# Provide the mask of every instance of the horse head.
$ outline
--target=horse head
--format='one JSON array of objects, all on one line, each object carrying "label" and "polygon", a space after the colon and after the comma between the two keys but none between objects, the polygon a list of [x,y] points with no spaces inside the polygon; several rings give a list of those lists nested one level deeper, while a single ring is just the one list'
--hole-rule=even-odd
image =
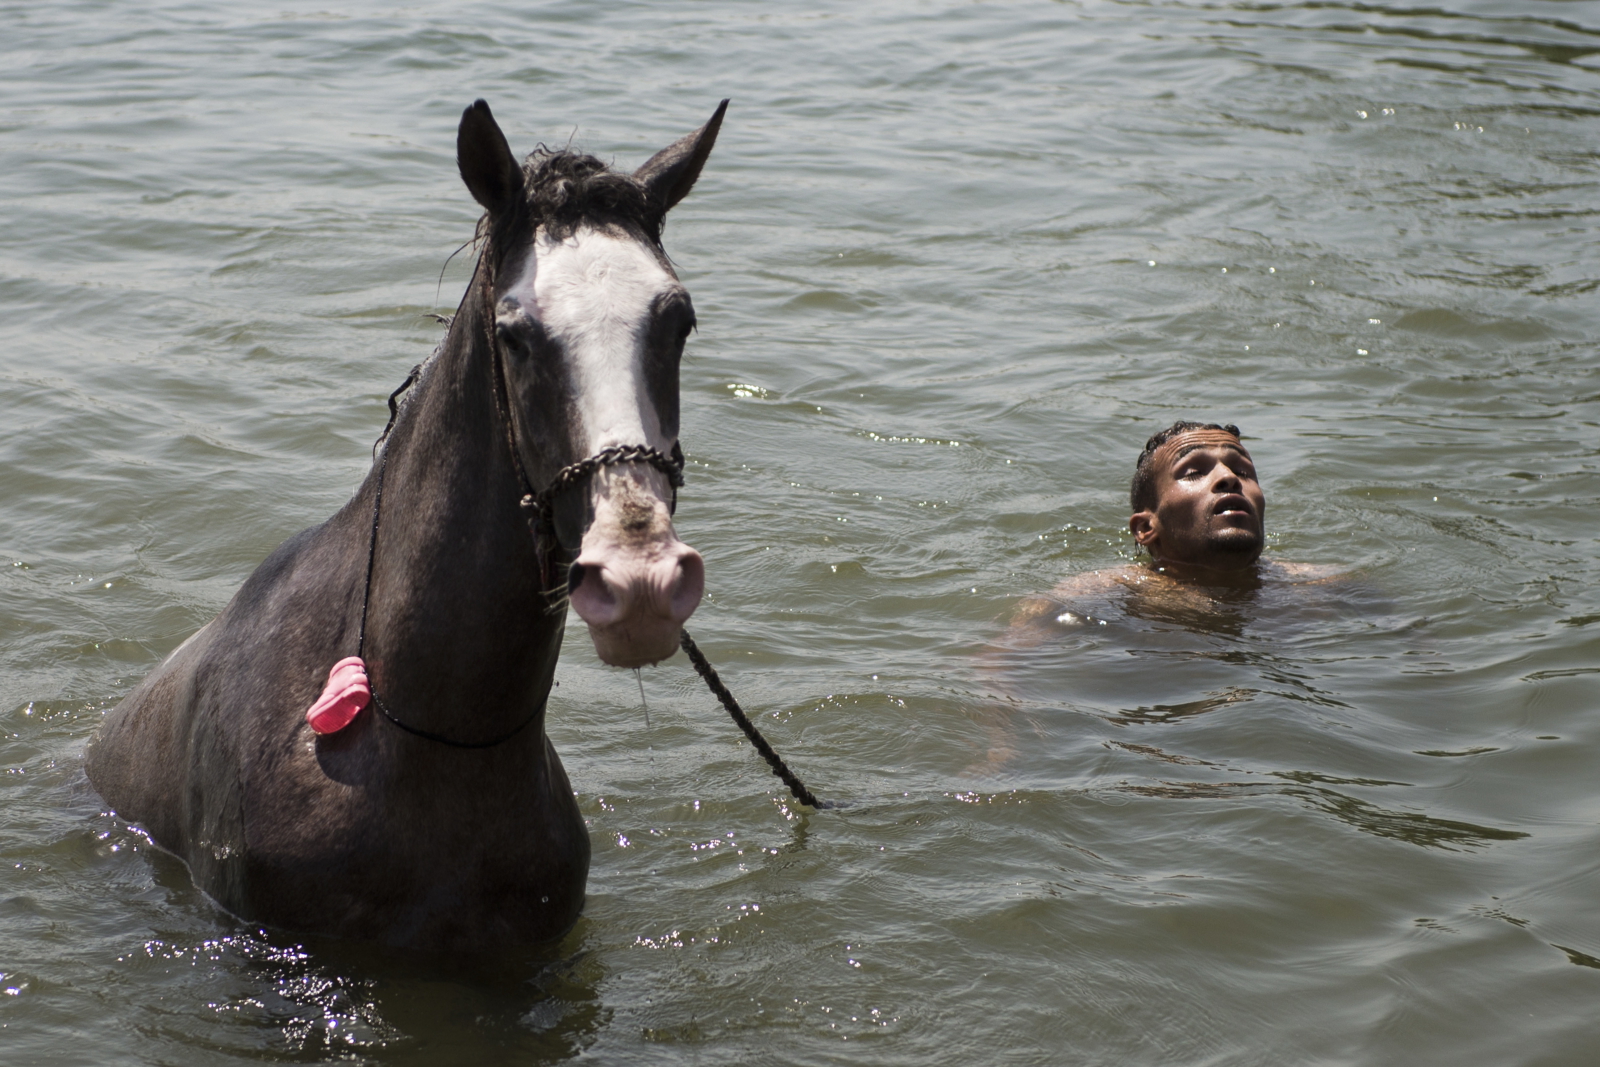
[{"label": "horse head", "polygon": [[506,396],[514,454],[529,480],[547,488],[538,494],[550,543],[540,549],[566,565],[567,599],[587,625],[600,659],[613,666],[636,667],[666,659],[677,649],[682,626],[704,593],[702,556],[677,538],[672,521],[677,471],[681,467],[678,372],[683,346],[696,323],[692,304],[661,246],[664,215],[690,192],[717,137],[727,100],[704,126],[659,152],[631,175],[614,172],[590,155],[540,149],[520,165],[483,100],[465,110],[458,132],[458,162],[463,181],[486,213],[479,233],[487,238],[483,279],[487,334]]}]

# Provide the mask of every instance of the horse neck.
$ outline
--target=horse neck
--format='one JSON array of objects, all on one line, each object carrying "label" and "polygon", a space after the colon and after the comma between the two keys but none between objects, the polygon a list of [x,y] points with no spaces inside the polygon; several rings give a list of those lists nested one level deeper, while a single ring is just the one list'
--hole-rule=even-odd
[{"label": "horse neck", "polygon": [[543,706],[552,684],[564,624],[565,608],[552,609],[544,592],[534,544],[518,504],[524,488],[511,454],[505,415],[498,400],[484,257],[454,320],[442,351],[431,361],[385,444],[381,513],[375,543],[364,652],[375,689],[396,718],[417,729],[466,743],[498,737],[534,717],[515,740],[543,739]]}]

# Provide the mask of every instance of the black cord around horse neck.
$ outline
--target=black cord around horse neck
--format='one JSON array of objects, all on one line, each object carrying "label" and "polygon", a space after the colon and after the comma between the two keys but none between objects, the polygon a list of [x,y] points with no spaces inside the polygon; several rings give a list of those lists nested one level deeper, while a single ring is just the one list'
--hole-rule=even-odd
[{"label": "black cord around horse neck", "polygon": [[[385,719],[401,729],[416,736],[452,747],[466,749],[484,749],[494,747],[511,739],[533,722],[544,708],[544,701],[522,722],[510,730],[496,737],[480,742],[463,742],[412,726],[399,719],[386,705],[378,693],[374,680],[369,672],[368,687],[372,702]],[[357,656],[365,663],[364,651],[366,630],[383,490],[387,461],[386,446],[379,463],[375,488],[373,512],[358,638]]]}]

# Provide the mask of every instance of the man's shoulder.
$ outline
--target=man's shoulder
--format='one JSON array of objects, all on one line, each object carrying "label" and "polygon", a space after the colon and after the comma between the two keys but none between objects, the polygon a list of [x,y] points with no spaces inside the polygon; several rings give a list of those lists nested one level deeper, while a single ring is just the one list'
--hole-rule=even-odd
[{"label": "man's shoulder", "polygon": [[1153,581],[1161,581],[1166,577],[1139,564],[1125,564],[1092,571],[1083,572],[1063,578],[1052,590],[1049,596],[1057,600],[1066,600],[1108,591],[1120,586],[1137,586]]},{"label": "man's shoulder", "polygon": [[[1191,599],[1210,590],[1205,582],[1176,577],[1161,570],[1139,563],[1127,563],[1096,570],[1081,572],[1064,578],[1046,594],[1029,597],[1019,604],[1012,618],[1013,625],[1022,624],[1059,612],[1061,606],[1119,590],[1127,590],[1157,596],[1181,596]],[[1272,559],[1260,561],[1255,572],[1258,579],[1295,585],[1323,585],[1346,580],[1349,575],[1332,566]]]},{"label": "man's shoulder", "polygon": [[[1029,599],[1024,606],[1037,614],[1043,614],[1049,604],[1067,602],[1120,589],[1155,594],[1167,591],[1205,590],[1210,586],[1205,580],[1173,575],[1162,569],[1135,562],[1071,575],[1061,580],[1046,596]],[[1325,584],[1344,580],[1350,576],[1336,567],[1323,564],[1311,564],[1275,559],[1265,559],[1257,563],[1255,579],[1296,585]]]},{"label": "man's shoulder", "polygon": [[1012,616],[1011,623],[1013,627],[1024,626],[1041,618],[1059,613],[1063,605],[1095,594],[1101,593],[1136,580],[1133,572],[1145,569],[1129,565],[1079,573],[1063,579],[1047,593],[1027,597],[1018,604]]}]

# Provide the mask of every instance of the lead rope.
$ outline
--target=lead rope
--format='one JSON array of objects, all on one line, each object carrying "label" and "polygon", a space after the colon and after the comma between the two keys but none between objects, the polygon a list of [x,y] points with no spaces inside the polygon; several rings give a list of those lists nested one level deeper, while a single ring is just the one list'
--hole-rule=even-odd
[{"label": "lead rope", "polygon": [[819,800],[788,767],[747,716],[686,630],[681,630],[680,644],[699,674],[733,719],[797,800],[815,809],[822,810],[838,808],[839,803]]}]

